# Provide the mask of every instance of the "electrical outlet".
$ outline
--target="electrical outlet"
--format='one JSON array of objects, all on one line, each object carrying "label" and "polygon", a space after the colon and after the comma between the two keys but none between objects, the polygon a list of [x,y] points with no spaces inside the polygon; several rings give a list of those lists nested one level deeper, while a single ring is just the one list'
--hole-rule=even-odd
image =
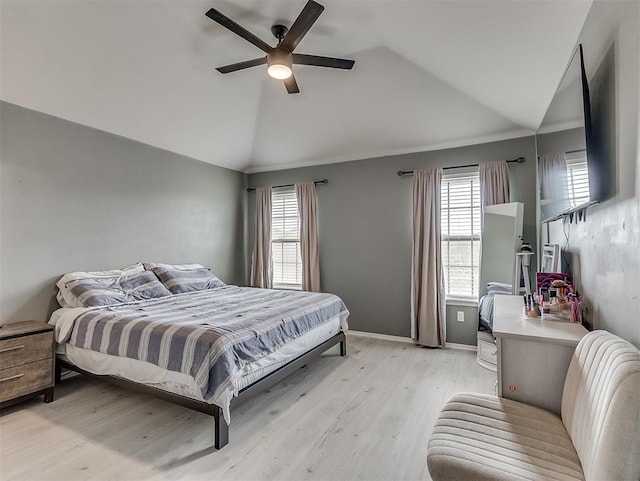
[{"label": "electrical outlet", "polygon": [[460,322],[464,322],[464,311],[457,311],[457,321]]}]

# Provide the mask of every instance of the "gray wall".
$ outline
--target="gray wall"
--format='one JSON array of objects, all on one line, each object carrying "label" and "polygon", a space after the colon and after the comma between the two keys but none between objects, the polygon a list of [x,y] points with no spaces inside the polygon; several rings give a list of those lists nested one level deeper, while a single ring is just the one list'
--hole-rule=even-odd
[{"label": "gray wall", "polygon": [[0,140],[0,216],[0,323],[29,319],[45,321],[55,305],[55,281],[65,272],[79,270],[97,270],[120,267],[139,261],[150,261],[174,263],[197,262],[209,266],[227,283],[243,283],[245,268],[246,175],[204,163],[114,135],[2,102],[0,106],[1,135]]},{"label": "gray wall", "polygon": [[593,124],[603,146],[602,150],[612,165],[611,171],[614,175],[615,193],[604,203],[589,209],[586,222],[571,225],[563,224],[569,239],[567,243],[561,220],[553,223],[549,228],[551,241],[566,247],[571,261],[573,277],[585,301],[588,319],[596,328],[609,330],[640,347],[640,154],[639,150],[640,76],[640,2],[611,2],[597,0],[592,6],[579,40],[584,45],[585,63],[590,83]]},{"label": "gray wall", "polygon": [[[408,337],[410,333],[410,281],[412,206],[412,178],[398,178],[395,171],[432,167],[454,166],[514,158],[524,156],[528,160],[522,165],[510,165],[512,200],[525,203],[525,236],[535,245],[536,234],[535,183],[535,144],[532,136],[517,139],[452,149],[394,156],[286,170],[253,174],[249,175],[249,185],[253,187],[283,184],[327,178],[330,184],[317,187],[321,276],[322,290],[340,295],[350,310],[350,328],[354,330]],[[465,324],[458,323],[449,329],[448,342],[475,344],[477,316],[467,314]],[[254,196],[249,196],[249,225],[253,226]]]},{"label": "gray wall", "polygon": [[[449,304],[446,307],[446,329],[448,342],[454,342],[460,344],[477,345],[477,328],[478,310],[477,306]],[[464,318],[464,323],[457,320],[457,312],[463,312]]]}]

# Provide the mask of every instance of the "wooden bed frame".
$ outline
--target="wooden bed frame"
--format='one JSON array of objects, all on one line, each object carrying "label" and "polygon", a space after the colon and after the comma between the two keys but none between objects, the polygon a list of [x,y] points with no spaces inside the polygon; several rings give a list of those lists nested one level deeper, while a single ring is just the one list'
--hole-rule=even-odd
[{"label": "wooden bed frame", "polygon": [[[215,448],[219,450],[229,442],[229,427],[224,418],[222,407],[175,394],[153,387],[137,383],[117,376],[99,375],[88,372],[61,358],[56,358],[56,383],[60,382],[62,368],[67,369],[135,391],[151,395],[200,412],[214,416],[214,438]],[[338,343],[340,344],[340,356],[346,356],[346,337],[343,331],[339,333],[286,364],[259,380],[242,389],[237,397],[232,398],[230,406],[232,408],[252,398],[276,384],[290,374]]]}]

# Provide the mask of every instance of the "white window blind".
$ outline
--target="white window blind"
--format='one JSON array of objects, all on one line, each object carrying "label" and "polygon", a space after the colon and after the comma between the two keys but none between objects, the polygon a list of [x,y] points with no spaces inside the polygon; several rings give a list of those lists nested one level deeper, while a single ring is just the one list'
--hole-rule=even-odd
[{"label": "white window blind", "polygon": [[272,190],[272,250],[273,272],[273,288],[302,289],[302,269],[300,249],[300,223],[297,200],[295,190],[291,187]]},{"label": "white window blind", "polygon": [[461,173],[445,173],[442,178],[441,204],[442,252],[446,294],[446,298],[469,299],[478,300],[479,275],[481,214],[479,179],[478,171]]},{"label": "white window blind", "polygon": [[566,154],[568,189],[571,207],[575,207],[587,202],[590,200],[589,191],[589,184],[587,158],[585,149],[580,151],[568,152]]}]

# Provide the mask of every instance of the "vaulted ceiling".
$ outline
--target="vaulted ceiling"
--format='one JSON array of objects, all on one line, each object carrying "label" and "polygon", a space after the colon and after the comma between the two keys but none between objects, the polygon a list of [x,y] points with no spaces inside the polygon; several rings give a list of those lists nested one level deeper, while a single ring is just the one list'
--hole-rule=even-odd
[{"label": "vaulted ceiling", "polygon": [[356,59],[355,68],[349,71],[302,66],[293,67],[302,93],[288,96],[281,82],[267,77],[265,65],[222,76],[214,67],[262,56],[259,50],[203,15],[213,6],[272,45],[276,44],[269,27],[276,22],[290,26],[307,0],[110,1],[106,0],[0,0],[0,99],[221,166],[248,172],[357,159],[470,144],[531,134],[538,128],[570,57],[592,1],[492,0],[457,1],[393,0],[320,0],[326,9],[295,51],[304,53]]}]

